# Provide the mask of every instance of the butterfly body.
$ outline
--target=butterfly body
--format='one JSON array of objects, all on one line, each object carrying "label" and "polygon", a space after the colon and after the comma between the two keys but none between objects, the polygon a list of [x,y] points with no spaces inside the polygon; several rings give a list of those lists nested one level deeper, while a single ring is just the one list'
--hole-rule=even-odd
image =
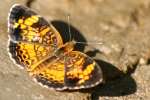
[{"label": "butterfly body", "polygon": [[57,90],[63,90],[68,89],[72,90],[76,89],[89,88],[93,87],[97,85],[103,81],[103,78],[101,69],[95,61],[91,58],[85,54],[79,51],[74,51],[74,48],[75,42],[71,41],[64,44],[62,39],[58,31],[42,17],[40,16],[30,9],[24,6],[20,5],[16,4],[18,5],[15,5],[11,8],[10,13],[8,20],[8,24],[9,40],[8,49],[10,56],[14,62],[22,68],[27,70],[30,76],[37,82],[46,87],[51,88]]}]

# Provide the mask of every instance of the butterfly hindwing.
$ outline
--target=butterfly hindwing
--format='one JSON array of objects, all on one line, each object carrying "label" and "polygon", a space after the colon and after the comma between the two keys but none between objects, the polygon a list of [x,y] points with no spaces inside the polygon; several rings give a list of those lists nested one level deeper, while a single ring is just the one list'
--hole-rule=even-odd
[{"label": "butterfly hindwing", "polygon": [[47,56],[49,56],[53,54],[53,49],[49,48],[51,47],[46,47],[39,44],[28,43],[24,42],[18,42],[16,43],[12,41],[10,41],[9,46],[9,52],[10,54],[12,59],[19,65],[24,68],[25,67],[31,69],[34,64],[35,64],[46,57]]},{"label": "butterfly hindwing", "polygon": [[[50,57],[37,66],[35,70],[30,72],[33,76],[35,80],[36,80],[43,85],[47,87],[51,88],[55,87],[56,90],[73,89],[71,90],[75,89],[88,88],[93,87],[97,85],[103,81],[102,71],[101,70],[97,63],[85,54],[82,53],[78,51],[72,51],[67,54],[61,57],[57,57],[57,56]],[[57,86],[59,87],[56,87]]]},{"label": "butterfly hindwing", "polygon": [[63,90],[67,88],[65,84],[65,80],[64,79],[65,75],[64,64],[64,57],[60,57],[62,58],[55,56],[51,56],[53,57],[50,57],[41,63],[38,66],[37,65],[35,69],[29,72],[32,76],[34,79],[35,80],[39,83],[46,87],[55,89],[56,90]]}]

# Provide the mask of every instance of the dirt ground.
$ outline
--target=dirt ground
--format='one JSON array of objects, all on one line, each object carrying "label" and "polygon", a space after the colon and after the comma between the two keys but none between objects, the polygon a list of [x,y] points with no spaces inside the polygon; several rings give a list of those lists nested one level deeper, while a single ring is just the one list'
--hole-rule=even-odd
[{"label": "dirt ground", "polygon": [[[0,0],[0,66],[0,100],[150,100],[150,43],[149,45],[150,37],[150,0]],[[97,43],[102,41],[102,44],[93,44],[88,46],[82,45],[77,45],[75,49],[84,52],[95,59],[97,63],[101,66],[103,73],[105,81],[104,83],[99,85],[94,88],[87,90],[58,92],[53,90],[46,89],[33,82],[26,71],[18,68],[10,59],[7,50],[8,33],[7,32],[7,17],[11,6],[16,3],[28,6],[45,18],[56,27],[56,28],[62,35],[64,42],[66,42],[70,39],[62,34],[68,33],[68,25],[70,26],[72,36],[76,41],[80,41],[88,43],[93,42]],[[67,15],[70,15],[70,20],[68,24]]]}]

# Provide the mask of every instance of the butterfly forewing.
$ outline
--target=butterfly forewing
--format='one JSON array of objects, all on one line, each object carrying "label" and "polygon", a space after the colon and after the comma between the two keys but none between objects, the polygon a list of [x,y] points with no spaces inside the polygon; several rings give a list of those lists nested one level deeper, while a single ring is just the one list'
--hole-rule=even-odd
[{"label": "butterfly forewing", "polygon": [[65,67],[66,67],[66,76],[65,81],[68,88],[69,89],[73,89],[88,88],[93,87],[97,85],[103,81],[102,71],[101,70],[99,65],[98,67],[98,65],[95,61],[85,54],[78,51],[72,51],[67,54],[68,59],[67,59]]},{"label": "butterfly forewing", "polygon": [[42,17],[41,17],[35,13],[35,12],[24,6],[23,6],[16,4],[11,8],[10,13],[8,19],[8,23],[9,39],[8,50],[11,57],[17,64],[22,66],[25,67],[29,67],[30,69],[31,65],[32,65],[36,63],[42,59],[46,56],[48,56],[52,55],[55,50],[56,49],[63,44],[62,40],[59,34],[53,26],[48,24],[48,22]]},{"label": "butterfly forewing", "polygon": [[55,44],[56,46],[63,45],[62,40],[59,34],[54,27],[47,22],[43,17],[41,17],[38,15],[33,11],[26,7],[19,5],[14,5],[11,9],[10,14],[8,18],[8,30],[10,34],[9,35],[11,40],[16,41],[23,41],[27,42],[38,43],[44,45],[50,45],[50,46]]}]

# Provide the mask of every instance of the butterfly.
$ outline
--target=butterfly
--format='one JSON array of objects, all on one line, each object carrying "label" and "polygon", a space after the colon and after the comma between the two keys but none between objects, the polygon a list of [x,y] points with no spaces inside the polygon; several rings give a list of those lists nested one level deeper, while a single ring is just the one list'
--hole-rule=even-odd
[{"label": "butterfly", "polygon": [[67,90],[65,89],[72,90],[90,88],[102,83],[103,79],[102,71],[98,64],[90,57],[87,55],[79,51],[75,51],[74,48],[75,43],[71,41],[64,43],[59,32],[57,31],[53,25],[48,23],[48,21],[29,8],[25,6],[17,4],[16,4],[11,7],[10,12],[8,18],[8,29],[9,35],[8,46],[8,50],[10,57],[14,62],[16,64],[21,68],[26,70],[33,79],[41,85],[48,88],[56,90]]}]

